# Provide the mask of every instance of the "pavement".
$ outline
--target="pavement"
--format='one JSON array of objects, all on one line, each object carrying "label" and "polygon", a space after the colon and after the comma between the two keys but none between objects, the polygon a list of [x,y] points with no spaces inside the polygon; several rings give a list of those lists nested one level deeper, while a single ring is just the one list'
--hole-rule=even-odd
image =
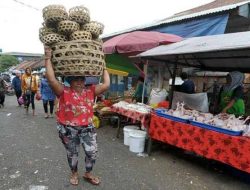
[{"label": "pavement", "polygon": [[[23,107],[18,107],[15,96],[6,96],[5,108],[0,108],[0,190],[88,190],[96,189],[105,190],[211,190],[246,190],[250,189],[250,175],[223,164],[194,155],[177,148],[163,144],[158,143],[154,143],[153,148],[152,155],[148,156],[146,154],[138,155],[129,151],[129,148],[123,144],[123,134],[118,140],[116,137],[116,128],[108,124],[101,128],[97,129],[99,154],[93,173],[101,177],[101,184],[98,186],[94,186],[88,183],[81,178],[78,186],[70,186],[69,181],[70,171],[67,162],[65,150],[58,137],[55,118],[49,118],[45,120],[41,101],[36,101],[36,115],[32,116],[31,111],[27,116]],[[79,173],[84,174],[84,154],[81,149],[79,157]]]}]

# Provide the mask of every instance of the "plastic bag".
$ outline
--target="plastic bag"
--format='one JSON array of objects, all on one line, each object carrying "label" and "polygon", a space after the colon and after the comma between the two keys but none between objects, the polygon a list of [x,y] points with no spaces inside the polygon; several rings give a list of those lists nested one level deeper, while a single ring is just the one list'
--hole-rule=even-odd
[{"label": "plastic bag", "polygon": [[22,105],[24,104],[24,100],[23,96],[20,96],[18,100],[18,102],[21,106]]},{"label": "plastic bag", "polygon": [[41,94],[37,93],[35,97],[37,101],[38,99],[38,101],[41,100]]},{"label": "plastic bag", "polygon": [[167,91],[165,89],[153,88],[151,91],[150,95],[149,104],[149,105],[156,104],[157,104],[162,101],[166,100],[166,98],[168,95]]}]

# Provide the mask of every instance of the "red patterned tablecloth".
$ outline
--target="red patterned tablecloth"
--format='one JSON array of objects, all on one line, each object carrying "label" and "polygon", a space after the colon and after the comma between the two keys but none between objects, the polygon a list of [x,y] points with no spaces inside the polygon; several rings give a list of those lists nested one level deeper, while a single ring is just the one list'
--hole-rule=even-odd
[{"label": "red patterned tablecloth", "polygon": [[177,147],[182,148],[186,150],[192,151],[207,158],[217,160],[232,166],[246,172],[250,173],[250,138],[241,136],[232,136],[210,130],[203,129],[192,125],[174,121],[158,116],[155,114],[151,114],[151,120],[149,130],[149,136],[153,139],[168,143]]},{"label": "red patterned tablecloth", "polygon": [[142,130],[143,128],[147,128],[149,127],[150,119],[150,113],[143,113],[131,110],[126,109],[119,107],[113,107],[110,109],[114,112],[119,113],[119,114],[127,117],[133,120],[133,122],[140,121],[142,124]]}]

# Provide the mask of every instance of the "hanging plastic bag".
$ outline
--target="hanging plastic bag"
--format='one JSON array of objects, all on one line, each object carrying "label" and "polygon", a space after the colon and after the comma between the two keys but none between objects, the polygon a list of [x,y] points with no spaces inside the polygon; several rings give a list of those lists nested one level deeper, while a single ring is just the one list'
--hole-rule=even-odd
[{"label": "hanging plastic bag", "polygon": [[21,106],[22,105],[24,104],[24,100],[23,96],[20,96],[18,100],[18,102]]}]

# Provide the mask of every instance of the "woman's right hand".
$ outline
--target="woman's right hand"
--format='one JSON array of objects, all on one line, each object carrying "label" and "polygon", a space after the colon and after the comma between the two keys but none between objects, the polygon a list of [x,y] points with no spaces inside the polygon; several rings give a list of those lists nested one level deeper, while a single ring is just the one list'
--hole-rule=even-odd
[{"label": "woman's right hand", "polygon": [[47,59],[51,59],[51,55],[52,51],[50,47],[48,46],[44,46],[44,50],[45,60]]}]

